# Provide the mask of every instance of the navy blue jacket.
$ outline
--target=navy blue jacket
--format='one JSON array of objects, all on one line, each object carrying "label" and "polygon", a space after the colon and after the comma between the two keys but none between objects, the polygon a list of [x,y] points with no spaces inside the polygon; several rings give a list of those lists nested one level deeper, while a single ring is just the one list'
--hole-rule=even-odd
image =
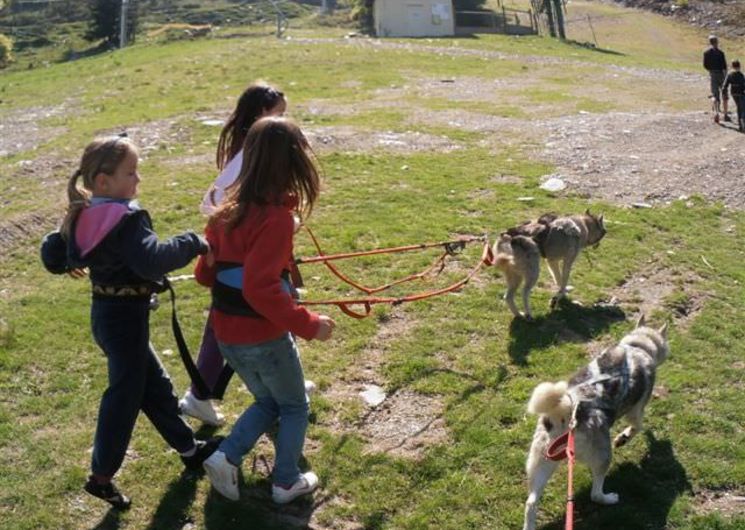
[{"label": "navy blue jacket", "polygon": [[153,230],[149,214],[134,202],[94,199],[94,204],[84,209],[73,224],[69,240],[65,242],[58,232],[47,235],[42,242],[42,260],[49,272],[62,273],[74,268],[88,267],[92,283],[105,286],[138,285],[161,281],[166,273],[185,266],[198,255],[207,253],[210,248],[203,238],[190,231],[161,242]]}]

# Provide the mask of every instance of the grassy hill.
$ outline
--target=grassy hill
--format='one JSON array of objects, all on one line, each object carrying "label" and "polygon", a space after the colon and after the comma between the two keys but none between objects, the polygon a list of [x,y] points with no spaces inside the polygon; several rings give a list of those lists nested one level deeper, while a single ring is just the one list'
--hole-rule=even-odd
[{"label": "grassy hill", "polygon": [[[208,2],[197,2],[186,0],[134,0],[130,5],[130,10],[136,10],[139,22],[139,30],[135,38],[141,40],[190,38],[187,30],[191,27],[211,26],[215,30],[231,31],[229,28],[252,26],[257,30],[270,34],[276,29],[277,8],[286,17],[289,25],[307,25],[308,20],[318,18],[318,1],[296,1],[282,0],[275,2],[264,0],[233,1],[229,0],[212,0]],[[102,51],[98,41],[86,41],[84,37],[91,17],[87,0],[53,0],[49,2],[23,3],[0,6],[0,33],[4,33],[14,38],[17,61],[13,68],[20,69],[38,66],[46,62],[56,62]],[[337,17],[336,22],[343,20]]]},{"label": "grassy hill", "polygon": [[[576,479],[578,529],[744,529],[745,440],[743,396],[745,287],[741,165],[744,136],[711,123],[698,59],[704,35],[664,17],[592,2],[572,2],[569,9],[596,16],[597,49],[535,37],[477,36],[461,39],[345,39],[346,28],[296,28],[281,40],[246,25],[205,40],[137,42],[132,48],[45,67],[0,73],[0,527],[9,529],[218,528],[417,529],[520,528],[525,498],[524,462],[535,424],[524,407],[536,383],[566,377],[629,330],[642,310],[656,323],[671,322],[671,359],[661,367],[643,433],[615,455],[605,490],[619,492],[621,504],[602,508],[589,502],[590,473],[580,465]],[[376,308],[373,317],[357,322],[328,307],[338,326],[332,342],[300,344],[306,376],[318,383],[305,453],[306,464],[321,476],[321,487],[314,497],[280,509],[268,501],[272,446],[266,439],[244,461],[240,502],[221,499],[204,478],[183,474],[180,462],[145,418],[139,421],[118,483],[134,500],[133,509],[120,515],[81,491],[88,469],[96,412],[106,377],[105,360],[90,337],[88,282],[47,275],[38,262],[38,242],[62,217],[65,185],[86,143],[97,134],[126,130],[142,150],[141,200],[162,236],[205,225],[196,207],[215,174],[213,159],[219,128],[210,124],[226,117],[244,85],[261,78],[280,87],[289,95],[289,115],[300,123],[317,151],[325,174],[325,190],[310,223],[328,253],[448,239],[458,234],[495,234],[542,212],[604,211],[610,232],[599,248],[578,261],[572,277],[574,303],[549,311],[552,284],[544,270],[533,296],[536,323],[513,320],[501,299],[505,283],[496,270],[486,270],[460,292],[408,305]],[[423,269],[437,256],[424,253],[371,258],[343,264],[345,273],[376,285]],[[196,349],[209,301],[207,292],[190,281],[177,282],[179,312],[190,344]],[[152,314],[152,340],[180,393],[188,384],[171,336],[167,304]],[[548,487],[539,511],[543,530],[563,528],[565,472],[562,467]],[[451,261],[441,277],[397,288],[399,293],[442,286],[463,277],[481,253],[472,247]],[[308,300],[354,294],[318,265],[304,268]],[[252,399],[235,379],[222,406],[231,424]],[[381,407],[371,410],[358,396],[367,383],[382,386],[389,396]],[[559,175],[569,183],[566,191],[552,194],[537,187],[548,175]],[[315,254],[306,236],[297,237],[297,255]],[[572,38],[585,41],[590,29],[576,24]],[[728,49],[744,49],[734,39]]]}]

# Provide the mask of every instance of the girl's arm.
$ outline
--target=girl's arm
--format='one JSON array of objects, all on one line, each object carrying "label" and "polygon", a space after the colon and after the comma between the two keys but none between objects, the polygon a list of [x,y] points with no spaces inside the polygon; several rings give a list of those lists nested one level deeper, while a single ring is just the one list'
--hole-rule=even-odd
[{"label": "girl's arm", "polygon": [[[198,258],[195,270],[195,278],[198,283],[207,287],[212,287],[214,284],[216,279],[217,269],[215,265],[214,258],[211,263],[208,263],[207,256],[203,255]],[[213,229],[208,225],[205,230],[205,234],[213,256],[218,255],[218,247],[217,245],[218,239],[215,234]]]},{"label": "girl's arm", "polygon": [[243,268],[243,295],[247,302],[260,314],[275,325],[293,333],[307,340],[311,340],[315,337],[319,327],[319,316],[296,304],[292,297],[282,289],[280,275],[287,266],[291,257],[294,227],[293,216],[288,212],[281,212],[270,216],[265,220],[244,259]]},{"label": "girl's arm", "polygon": [[155,281],[159,280],[167,273],[185,266],[198,255],[205,254],[209,251],[209,246],[205,240],[193,232],[189,231],[161,242],[153,230],[147,212],[141,211],[127,218],[119,233],[123,259],[126,265],[142,278]]}]

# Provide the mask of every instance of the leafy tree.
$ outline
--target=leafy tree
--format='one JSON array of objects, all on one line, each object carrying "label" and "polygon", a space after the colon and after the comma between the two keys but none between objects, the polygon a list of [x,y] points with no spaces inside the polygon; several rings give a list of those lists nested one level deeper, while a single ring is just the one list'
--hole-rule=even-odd
[{"label": "leafy tree", "polygon": [[12,50],[13,46],[13,42],[11,38],[3,34],[0,34],[0,68],[5,68],[14,60]]},{"label": "leafy tree", "polygon": [[[119,46],[122,0],[89,0],[91,15],[91,19],[88,30],[85,36],[87,40],[94,41],[102,38],[106,44],[110,46]],[[137,11],[137,0],[128,0],[126,16],[126,32],[127,42],[133,42],[134,40],[138,22]]]}]

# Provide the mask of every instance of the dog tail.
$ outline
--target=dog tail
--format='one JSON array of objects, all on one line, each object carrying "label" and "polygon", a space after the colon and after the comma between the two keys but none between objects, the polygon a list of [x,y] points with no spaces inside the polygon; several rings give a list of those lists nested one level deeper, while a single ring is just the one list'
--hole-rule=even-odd
[{"label": "dog tail", "polygon": [[512,249],[512,238],[508,233],[503,233],[495,243],[493,247],[493,252],[495,256],[494,265],[503,270],[514,265],[515,263],[514,253]]},{"label": "dog tail", "polygon": [[556,382],[557,383],[546,382],[539,384],[534,390],[528,405],[528,412],[533,414],[544,415],[556,418],[566,418],[570,416],[572,409],[572,404],[571,399],[567,391],[568,385],[566,381]]}]

